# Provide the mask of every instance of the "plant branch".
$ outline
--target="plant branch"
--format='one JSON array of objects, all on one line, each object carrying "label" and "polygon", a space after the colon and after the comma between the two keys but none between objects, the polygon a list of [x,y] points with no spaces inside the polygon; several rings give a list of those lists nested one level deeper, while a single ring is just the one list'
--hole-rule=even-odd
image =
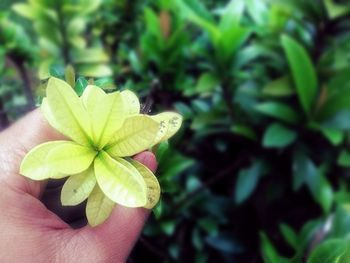
[{"label": "plant branch", "polygon": [[154,246],[143,237],[140,237],[139,239],[142,244],[151,252],[158,257],[164,260],[169,260],[169,259],[168,255],[163,252],[158,248]]},{"label": "plant branch", "polygon": [[25,95],[27,100],[27,109],[28,111],[34,109],[35,107],[35,103],[33,95],[29,77],[24,64],[23,62],[14,61],[18,69],[19,74],[21,78],[23,84],[24,92]]},{"label": "plant branch", "polygon": [[2,99],[0,97],[0,131],[4,129],[9,125],[9,121],[3,105]]},{"label": "plant branch", "polygon": [[247,153],[244,153],[229,166],[228,167],[206,181],[200,186],[196,189],[188,194],[178,202],[172,210],[176,211],[180,208],[186,204],[197,195],[210,186],[216,183],[227,176],[232,174],[232,172],[238,169],[247,158],[250,154],[246,152]]},{"label": "plant branch", "polygon": [[234,121],[235,117],[234,112],[234,106],[232,101],[233,95],[232,91],[230,89],[230,85],[229,81],[223,81],[222,85],[221,86],[223,94],[223,99],[226,105],[228,112],[229,115],[232,121]]}]

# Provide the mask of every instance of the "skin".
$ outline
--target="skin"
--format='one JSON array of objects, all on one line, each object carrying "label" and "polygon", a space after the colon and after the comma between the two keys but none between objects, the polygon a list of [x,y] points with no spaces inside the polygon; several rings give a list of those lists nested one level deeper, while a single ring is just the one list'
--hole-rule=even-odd
[{"label": "skin", "polygon": [[[0,262],[86,262],[125,262],[133,247],[140,233],[149,214],[148,210],[141,208],[136,209],[117,206],[107,221],[97,227],[93,228],[86,226],[78,229],[74,229],[66,223],[56,214],[47,208],[40,199],[46,187],[46,183],[33,181],[24,177],[19,174],[19,166],[26,153],[35,146],[44,142],[59,139],[64,139],[64,137],[51,128],[44,118],[39,110],[34,110],[0,134],[0,224],[1,228],[0,241]],[[143,152],[134,157],[152,170],[156,171],[157,163],[155,157],[151,152]]]}]

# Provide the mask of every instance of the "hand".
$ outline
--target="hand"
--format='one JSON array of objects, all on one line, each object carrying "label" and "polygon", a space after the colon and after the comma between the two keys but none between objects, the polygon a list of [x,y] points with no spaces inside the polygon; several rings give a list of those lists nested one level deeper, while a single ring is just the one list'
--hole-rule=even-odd
[{"label": "hand", "polygon": [[[39,110],[35,110],[6,130],[0,133],[0,262],[14,262],[18,263],[25,262],[125,262],[143,227],[148,215],[147,210],[142,208],[128,208],[117,205],[107,221],[95,228],[88,226],[77,229],[73,229],[54,213],[47,208],[39,199],[45,189],[46,183],[29,180],[19,174],[19,166],[26,153],[35,146],[46,141],[61,139],[64,138],[51,128],[42,115]],[[145,152],[134,157],[155,172],[157,164],[155,157],[151,152]]]}]

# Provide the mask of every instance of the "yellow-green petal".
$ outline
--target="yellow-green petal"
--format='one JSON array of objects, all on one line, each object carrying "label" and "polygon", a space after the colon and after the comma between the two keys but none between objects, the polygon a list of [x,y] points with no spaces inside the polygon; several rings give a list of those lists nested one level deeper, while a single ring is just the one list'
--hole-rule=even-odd
[{"label": "yellow-green petal", "polygon": [[61,145],[70,144],[70,142],[66,141],[52,141],[45,143],[41,144],[35,147],[27,153],[22,162],[20,168],[20,174],[21,174],[33,180],[44,180],[44,179],[60,177],[61,178],[67,176],[59,172],[51,167],[47,161],[47,157],[52,150]]},{"label": "yellow-green petal", "polygon": [[67,206],[72,206],[77,205],[86,200],[94,188],[96,184],[96,180],[93,165],[89,169],[79,174],[73,175],[68,178],[63,186],[61,193],[61,201],[62,205]]},{"label": "yellow-green petal", "polygon": [[103,90],[99,87],[90,85],[85,90],[82,98],[83,98],[84,105],[89,113],[92,123],[92,132],[95,146],[101,149],[105,146],[117,130],[121,128],[125,118],[124,107],[123,99],[119,92],[115,92],[110,94],[105,94]]},{"label": "yellow-green petal", "polygon": [[52,126],[66,136],[79,143],[85,145],[89,145],[91,142],[91,135],[89,115],[83,106],[82,102],[71,87],[65,82],[59,79],[53,77],[49,79],[47,87],[47,103],[51,113],[51,116],[48,120]]},{"label": "yellow-green petal", "polygon": [[104,91],[100,88],[96,86],[92,85],[88,85],[85,89],[81,97],[81,99],[85,108],[88,112],[90,115],[94,110],[94,109],[103,99],[106,95]]},{"label": "yellow-green petal", "polygon": [[128,90],[125,90],[121,92],[121,93],[125,106],[126,114],[131,115],[139,114],[140,112],[140,103],[138,98],[132,91]]},{"label": "yellow-green petal", "polygon": [[131,163],[138,171],[143,177],[146,183],[147,189],[147,202],[145,206],[144,207],[148,209],[151,209],[158,203],[160,196],[161,191],[159,183],[155,175],[146,166],[139,162],[135,160],[131,160]]},{"label": "yellow-green petal", "polygon": [[111,142],[107,145],[106,150],[112,157],[120,157],[131,156],[143,151],[151,147],[156,137],[159,128],[159,124],[154,120],[148,116],[144,115],[136,115],[130,117],[126,119],[121,129],[116,133]]},{"label": "yellow-green petal", "polygon": [[103,193],[98,185],[97,184],[88,198],[87,204],[86,207],[86,214],[88,221],[89,225],[94,226],[96,226],[104,222],[109,216],[113,210],[114,206],[115,208],[115,203],[110,199]]},{"label": "yellow-green petal", "polygon": [[88,168],[91,164],[95,157],[97,153],[96,151],[89,147],[79,145],[73,142],[63,144],[56,147],[48,154],[47,160],[49,167],[61,173],[68,174],[76,174],[82,172]]},{"label": "yellow-green petal", "polygon": [[41,107],[40,106],[41,111],[46,119],[53,128],[59,131],[60,131],[60,126],[59,121],[58,123],[52,113],[48,103],[47,98],[43,98],[42,102]]},{"label": "yellow-green petal", "polygon": [[98,184],[103,192],[113,201],[124,206],[129,207],[141,207],[145,205],[147,201],[146,196],[146,185],[142,177],[139,173],[135,174],[125,166],[119,162],[110,157],[108,154],[103,151],[101,151],[94,161],[95,174]]},{"label": "yellow-green petal", "polygon": [[160,128],[158,132],[157,136],[154,142],[154,144],[156,144],[162,141],[168,140],[171,137],[180,129],[182,122],[182,117],[180,114],[173,112],[165,112],[158,114],[150,117],[160,124]]}]

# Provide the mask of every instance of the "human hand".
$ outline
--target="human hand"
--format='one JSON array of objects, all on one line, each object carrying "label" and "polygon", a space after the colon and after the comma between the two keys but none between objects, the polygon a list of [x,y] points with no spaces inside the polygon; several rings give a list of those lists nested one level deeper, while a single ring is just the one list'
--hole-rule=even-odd
[{"label": "human hand", "polygon": [[[49,126],[39,110],[35,110],[6,130],[0,133],[0,233],[0,262],[86,262],[125,262],[139,235],[148,216],[148,210],[141,208],[128,208],[117,205],[109,218],[102,224],[94,228],[87,226],[77,229],[73,229],[59,217],[45,206],[39,199],[45,189],[46,183],[33,181],[19,174],[20,163],[27,152],[35,146],[46,141],[61,139],[64,138]],[[154,172],[157,166],[155,156],[150,152],[146,152],[136,155],[135,159],[141,162]]]}]

